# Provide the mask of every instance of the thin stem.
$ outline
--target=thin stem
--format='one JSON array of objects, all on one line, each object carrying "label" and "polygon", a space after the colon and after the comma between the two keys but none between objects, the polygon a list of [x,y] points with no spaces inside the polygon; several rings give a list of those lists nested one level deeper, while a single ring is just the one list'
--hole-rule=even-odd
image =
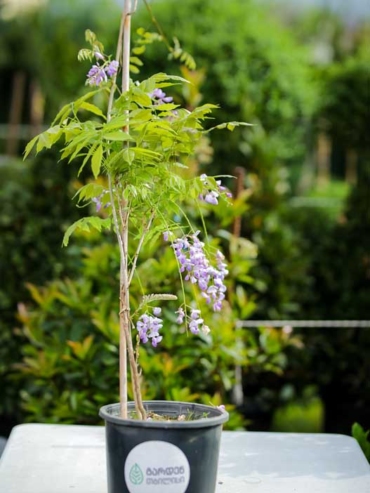
[{"label": "thin stem", "polygon": [[134,274],[139,254],[141,250],[145,237],[149,230],[151,226],[153,220],[155,216],[155,213],[153,212],[144,230],[139,242],[135,253],[133,259],[130,274],[129,272],[128,284],[130,285]]},{"label": "thin stem", "polygon": [[162,38],[167,47],[167,49],[172,53],[173,49],[169,42],[160,25],[155,17],[151,8],[147,0],[143,0],[147,10],[151,18],[151,20],[155,26],[158,32]]},{"label": "thin stem", "polygon": [[141,397],[140,375],[139,374],[133,345],[131,335],[131,331],[127,331],[126,333],[128,352],[129,359],[131,371],[131,375],[133,390],[135,401],[135,405],[138,416],[140,419],[145,420],[147,416]]},{"label": "thin stem", "polygon": [[[112,84],[109,96],[108,108],[107,113],[107,122],[109,122],[111,118],[111,113],[113,105],[114,100],[114,96],[116,88],[117,73],[115,73],[112,79]],[[123,36],[124,20],[124,14],[122,14],[119,33],[117,44],[116,55],[115,60],[119,61],[121,57],[122,41]]]},{"label": "thin stem", "polygon": [[127,272],[128,268],[127,263],[127,235],[126,231],[128,227],[128,215],[122,216],[123,213],[119,202],[119,213],[122,225],[122,228],[119,233],[122,243],[122,248],[120,252],[120,349],[119,353],[120,383],[120,399],[121,417],[127,420],[127,396],[128,392],[127,373],[127,334],[130,321],[129,310],[129,294],[127,284]]},{"label": "thin stem", "polygon": [[[128,248],[128,230],[129,212],[127,208],[120,208],[120,213],[122,221],[122,230],[125,264],[125,268],[121,272],[121,304],[120,319],[122,331],[120,337],[125,339],[125,346],[126,350],[125,355],[129,360],[131,372],[131,378],[133,389],[136,410],[139,418],[142,419],[146,419],[146,413],[142,401],[140,383],[140,376],[138,372],[135,356],[135,352],[132,344],[131,325],[129,294],[128,267],[127,268]],[[127,405],[127,394],[121,398],[126,399],[126,407]],[[123,413],[122,408],[121,410],[121,416]],[[122,342],[121,340],[122,347],[124,347]]]},{"label": "thin stem", "polygon": [[120,289],[120,332],[119,355],[119,379],[120,409],[120,414],[123,419],[127,419],[128,415],[127,406],[128,385],[127,370],[127,349],[126,332],[125,327],[127,323],[125,313],[124,308],[126,304],[124,296],[124,290]]}]

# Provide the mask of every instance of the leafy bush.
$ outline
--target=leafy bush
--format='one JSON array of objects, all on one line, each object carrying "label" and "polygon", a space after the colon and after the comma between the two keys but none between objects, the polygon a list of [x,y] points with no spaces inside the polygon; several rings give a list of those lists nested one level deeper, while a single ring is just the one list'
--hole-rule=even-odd
[{"label": "leafy bush", "polygon": [[368,135],[368,129],[370,125],[370,117],[368,109],[370,105],[370,95],[368,89],[368,83],[370,76],[369,54],[360,55],[349,58],[343,62],[331,65],[323,74],[323,89],[319,115],[324,121],[324,127],[335,140],[339,144],[347,149],[354,149],[359,152],[368,151],[370,147]]},{"label": "leafy bush", "polygon": [[[116,301],[117,280],[109,277],[111,272],[118,269],[118,253],[113,245],[107,244],[84,250],[83,267],[76,280],[54,281],[44,288],[29,286],[37,307],[31,310],[21,307],[19,316],[24,325],[22,334],[30,340],[23,348],[23,362],[18,368],[23,373],[23,406],[28,417],[37,421],[94,423],[98,421],[97,410],[100,405],[117,400],[118,378],[118,344],[119,328]],[[146,377],[144,385],[144,396],[148,399],[200,400],[207,403],[220,404],[225,397],[225,392],[231,390],[235,362],[242,362],[244,350],[236,345],[234,339],[234,322],[229,309],[214,319],[212,337],[194,337],[189,334],[179,334],[175,320],[164,329],[165,335],[160,350],[141,349],[140,362]],[[168,250],[159,261],[149,257],[139,267],[139,275],[150,280],[174,291],[174,274],[178,268],[172,252]],[[132,291],[137,293],[137,299],[141,298],[141,288],[138,282]],[[162,250],[162,246],[157,244],[154,248]]]},{"label": "leafy bush", "polygon": [[370,430],[369,430],[365,432],[365,431],[361,425],[357,423],[354,423],[352,427],[352,435],[358,442],[365,456],[370,463],[370,442],[369,440]]},{"label": "leafy bush", "polygon": [[[84,76],[85,68],[75,64],[76,54],[82,43],[84,30],[88,27],[99,30],[102,34],[103,41],[114,43],[116,38],[116,33],[112,31],[111,26],[117,24],[111,21],[120,15],[118,6],[110,0],[94,0],[94,8],[91,8],[91,1],[81,0],[77,3],[72,0],[49,0],[45,5],[39,8],[30,9],[22,8],[18,14],[8,20],[3,20],[0,15],[0,41],[2,48],[0,56],[0,85],[3,103],[0,107],[0,121],[7,121],[11,89],[11,74],[16,70],[25,72],[29,80],[37,81],[40,85],[45,102],[45,118],[48,122],[59,109],[61,104],[71,99],[80,88]],[[69,70],[72,65],[76,66],[74,71]],[[28,118],[25,111],[23,117]],[[104,17],[100,14],[104,10]]]},{"label": "leafy bush", "polygon": [[[165,0],[154,4],[152,8],[169,40],[176,33],[181,32],[181,42],[185,49],[191,52],[198,64],[205,70],[206,78],[201,90],[206,101],[221,101],[221,109],[214,115],[219,122],[230,120],[245,121],[256,124],[252,130],[241,131],[237,130],[227,140],[213,139],[215,151],[215,164],[220,171],[228,171],[236,164],[245,164],[257,172],[261,173],[261,155],[273,161],[301,162],[305,152],[305,126],[313,110],[315,98],[315,92],[305,61],[306,51],[296,43],[286,30],[269,16],[267,10],[251,0],[222,0],[215,2],[211,0],[189,0],[185,2]],[[150,57],[154,66],[162,68],[166,62],[164,52],[154,47]],[[144,10],[135,20],[138,26],[150,27],[150,18]]]},{"label": "leafy bush", "polygon": [[53,277],[63,276],[75,269],[79,261],[75,256],[76,250],[72,248],[69,252],[61,250],[61,238],[65,222],[71,218],[78,218],[81,212],[74,207],[68,195],[69,169],[62,169],[54,164],[56,160],[54,154],[50,153],[44,155],[41,161],[39,158],[25,164],[16,160],[3,161],[0,166],[0,179],[3,185],[0,192],[2,207],[0,213],[0,269],[1,273],[0,300],[1,313],[0,330],[0,377],[2,381],[0,400],[0,414],[14,414],[16,406],[16,387],[8,379],[11,373],[11,366],[19,357],[19,342],[14,337],[15,316],[18,301],[30,299],[25,283],[29,282],[40,284]]},{"label": "leafy bush", "polygon": [[[26,418],[37,421],[94,423],[98,421],[97,410],[100,405],[117,400],[118,376],[116,371],[118,354],[117,280],[111,277],[111,272],[118,272],[118,252],[108,239],[106,243],[94,247],[94,238],[90,238],[90,247],[85,247],[82,267],[75,272],[74,279],[56,280],[41,288],[29,285],[34,302],[32,307],[20,306],[19,316],[22,326],[19,333],[28,340],[22,347],[22,362],[16,368],[16,377],[22,388],[22,405]],[[146,377],[143,387],[145,399],[174,399],[217,404],[230,402],[235,380],[236,365],[245,368],[264,368],[266,372],[281,371],[287,361],[279,354],[289,343],[289,337],[280,340],[274,332],[261,330],[258,336],[235,329],[236,319],[247,315],[253,308],[253,300],[249,298],[242,284],[251,281],[248,273],[255,254],[255,248],[248,240],[234,238],[223,229],[210,236],[215,244],[221,241],[228,247],[230,266],[230,299],[222,313],[207,315],[212,331],[210,335],[195,337],[190,334],[181,334],[173,316],[174,308],[168,301],[164,309],[170,322],[163,329],[164,337],[160,347],[140,349],[140,364]],[[180,295],[183,287],[178,280],[176,259],[170,247],[164,248],[162,241],[155,241],[143,252],[135,281],[131,290],[134,300],[139,300],[143,294],[150,294],[151,286],[162,287],[161,291]],[[230,224],[234,217],[229,208],[219,205],[217,213],[221,223]],[[242,426],[242,418],[234,411],[228,426],[235,428]],[[139,278],[145,279],[147,292],[143,293]],[[235,212],[242,206],[237,199]],[[203,214],[211,213],[206,207]]]}]

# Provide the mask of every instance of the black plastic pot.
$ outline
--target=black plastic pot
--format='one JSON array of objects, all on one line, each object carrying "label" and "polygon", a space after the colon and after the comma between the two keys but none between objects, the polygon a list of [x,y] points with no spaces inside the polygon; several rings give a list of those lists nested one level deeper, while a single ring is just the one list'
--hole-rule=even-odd
[{"label": "black plastic pot", "polygon": [[[148,401],[143,403],[148,412],[171,417],[191,416],[192,420],[179,421],[175,420],[168,421],[124,419],[120,418],[120,404],[113,404],[102,407],[99,413],[106,423],[106,442],[108,493],[215,493],[218,461],[222,424],[228,420],[228,413],[212,407],[199,404],[167,401]],[[135,411],[134,403],[129,403],[128,411]]]}]

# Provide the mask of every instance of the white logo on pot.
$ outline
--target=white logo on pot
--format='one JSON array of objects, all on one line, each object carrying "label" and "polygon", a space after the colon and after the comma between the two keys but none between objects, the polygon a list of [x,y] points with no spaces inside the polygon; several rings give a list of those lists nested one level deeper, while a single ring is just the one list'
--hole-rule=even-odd
[{"label": "white logo on pot", "polygon": [[189,463],[185,455],[179,448],[172,444],[161,441],[149,441],[137,445],[129,454],[126,460],[124,471],[126,484],[130,493],[185,493],[189,483],[190,477],[190,468]]}]

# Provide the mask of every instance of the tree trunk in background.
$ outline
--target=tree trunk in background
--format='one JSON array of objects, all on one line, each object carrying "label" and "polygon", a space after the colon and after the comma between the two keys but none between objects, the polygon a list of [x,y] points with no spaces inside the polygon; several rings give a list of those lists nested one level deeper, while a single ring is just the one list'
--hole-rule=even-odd
[{"label": "tree trunk in background", "polygon": [[45,100],[40,87],[39,83],[35,80],[33,80],[30,87],[30,126],[31,124],[30,136],[31,138],[41,133],[44,116],[44,108]]},{"label": "tree trunk in background", "polygon": [[349,149],[346,153],[346,169],[345,174],[346,182],[351,185],[355,185],[357,182],[357,163],[358,159],[357,152],[353,149]]},{"label": "tree trunk in background", "polygon": [[322,186],[326,185],[330,179],[330,167],[331,147],[331,142],[329,138],[323,133],[318,134],[317,149],[317,185]]},{"label": "tree trunk in background", "polygon": [[9,130],[6,147],[6,154],[9,156],[13,156],[17,155],[19,139],[19,127],[21,122],[23,105],[25,93],[26,77],[25,72],[19,71],[14,74],[13,83],[13,89],[12,93],[9,117]]}]

